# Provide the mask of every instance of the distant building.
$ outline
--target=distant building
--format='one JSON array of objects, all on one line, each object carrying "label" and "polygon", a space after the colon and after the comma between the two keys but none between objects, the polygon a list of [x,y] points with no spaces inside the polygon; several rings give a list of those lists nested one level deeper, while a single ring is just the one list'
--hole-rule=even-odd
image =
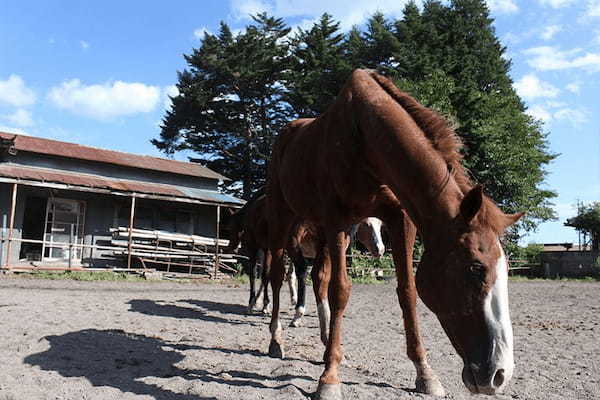
[{"label": "distant building", "polygon": [[[218,182],[227,178],[199,164],[190,163],[82,146],[77,144],[0,132],[0,216],[2,227],[1,266],[25,264],[32,261],[63,264],[70,260],[80,265],[101,267],[114,262],[111,252],[87,247],[69,248],[65,243],[102,246],[111,244],[111,228],[128,227],[133,203],[135,207],[134,227],[138,228],[212,237],[217,234],[217,213],[221,207],[240,207],[244,201],[218,192]],[[14,239],[8,244],[8,236]]]},{"label": "distant building", "polygon": [[569,251],[585,251],[590,250],[589,247],[583,246],[580,247],[578,244],[568,243],[544,243],[543,246],[544,247],[543,252]]},{"label": "distant building", "polygon": [[597,276],[600,272],[599,258],[600,253],[596,251],[591,251],[590,247],[581,246],[570,243],[544,243],[544,249],[540,255],[542,271],[541,272],[543,276],[547,278]]}]

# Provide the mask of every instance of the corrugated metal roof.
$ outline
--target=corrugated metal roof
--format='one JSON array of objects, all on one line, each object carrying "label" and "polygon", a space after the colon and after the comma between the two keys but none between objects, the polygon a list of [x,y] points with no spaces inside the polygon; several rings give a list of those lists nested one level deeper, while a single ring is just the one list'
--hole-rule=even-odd
[{"label": "corrugated metal roof", "polygon": [[93,188],[126,193],[135,193],[185,198],[211,203],[239,205],[245,202],[234,197],[211,190],[200,189],[130,180],[111,178],[95,175],[69,172],[51,169],[25,166],[6,163],[0,163],[0,177],[12,178],[18,180],[64,184],[73,186],[73,190],[77,190],[77,187],[84,188]]},{"label": "corrugated metal roof", "polygon": [[15,138],[14,145],[16,150],[63,157],[77,159],[106,163],[123,166],[171,173],[190,176],[224,180],[229,180],[224,176],[219,174],[199,164],[195,163],[184,162],[149,156],[145,156],[79,145],[74,143],[64,142],[36,137],[13,134],[12,133],[0,132],[0,138],[5,139],[10,139]]}]

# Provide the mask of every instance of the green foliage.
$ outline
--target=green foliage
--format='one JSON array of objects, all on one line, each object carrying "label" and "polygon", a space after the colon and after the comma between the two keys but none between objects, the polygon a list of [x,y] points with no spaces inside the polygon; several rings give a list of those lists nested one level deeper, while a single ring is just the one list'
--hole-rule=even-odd
[{"label": "green foliage", "polygon": [[582,205],[579,207],[577,216],[568,219],[563,225],[575,228],[578,231],[590,236],[592,240],[592,250],[599,250],[600,236],[600,202],[595,202],[588,205]]},{"label": "green foliage", "polygon": [[524,247],[520,247],[520,252],[514,257],[521,260],[525,260],[527,263],[534,264],[538,264],[541,262],[540,257],[541,254],[544,250],[544,246],[541,244],[531,243]]},{"label": "green foliage", "polygon": [[389,255],[385,255],[379,258],[374,258],[368,255],[362,255],[359,251],[352,249],[350,254],[352,258],[351,265],[349,269],[349,274],[353,282],[368,283],[378,280],[377,273],[382,271],[384,275],[379,278],[387,278],[393,276],[395,269],[392,257]]},{"label": "green foliage", "polygon": [[288,91],[286,99],[298,116],[307,117],[314,117],[324,112],[329,104],[335,99],[340,89],[352,70],[350,63],[345,59],[344,34],[339,31],[339,23],[333,21],[331,15],[323,14],[319,21],[309,30],[299,29],[291,42],[291,67],[287,76],[287,83]]},{"label": "green foliage", "polygon": [[62,272],[36,272],[25,275],[33,278],[53,280],[65,280],[88,281],[145,281],[145,278],[135,274],[124,273],[124,272],[119,273],[108,271],[95,272],[79,271],[66,271]]},{"label": "green foliage", "polygon": [[261,14],[254,17],[254,24],[248,26],[244,32],[234,36],[227,24],[222,23],[219,35],[206,34],[199,48],[185,56],[189,68],[179,74],[178,87],[180,94],[173,99],[173,105],[164,118],[160,138],[152,141],[158,148],[168,153],[180,150],[192,150],[197,153],[201,162],[231,178],[232,182],[226,183],[226,190],[248,199],[255,189],[264,185],[266,166],[274,139],[280,129],[293,117],[289,105],[283,100],[286,90],[282,84],[289,61],[288,47],[284,38],[291,30],[279,19]]},{"label": "green foliage", "polygon": [[346,34],[340,33],[339,24],[326,13],[308,30],[299,29],[290,39],[287,35],[290,29],[279,19],[261,14],[240,34],[234,36],[224,22],[218,35],[207,34],[199,47],[185,57],[189,68],[179,74],[178,86],[181,94],[173,99],[173,108],[164,117],[161,136],[152,142],[166,153],[182,150],[192,150],[199,154],[202,162],[233,179],[228,189],[246,198],[265,181],[266,165],[275,135],[284,123],[297,117],[311,117],[321,114],[333,100],[353,68],[374,68],[393,78],[401,88],[448,119],[464,142],[465,164],[475,181],[484,184],[486,192],[508,212],[526,211],[526,217],[506,235],[515,244],[521,230],[530,231],[540,223],[555,218],[550,201],[557,194],[542,187],[547,175],[546,166],[557,156],[548,149],[547,135],[540,122],[527,115],[525,106],[514,90],[509,74],[511,63],[497,37],[484,0],[427,0],[420,10],[414,2],[407,3],[402,20],[390,20],[380,13],[374,14],[363,27],[355,27]]},{"label": "green foliage", "polygon": [[[557,195],[553,192],[540,188],[546,177],[545,166],[556,157],[547,147],[547,134],[543,132],[541,124],[525,114],[525,107],[512,87],[512,82],[509,75],[510,63],[505,56],[505,49],[497,38],[485,2],[478,0],[454,0],[447,6],[438,1],[426,1],[421,13],[413,2],[405,7],[405,17],[394,25],[402,47],[395,57],[399,60],[398,74],[400,87],[412,94],[424,104],[435,109],[448,119],[464,142],[465,163],[475,181],[485,184],[486,192],[508,212],[527,211],[526,217],[519,223],[521,228],[529,232],[540,222],[555,218],[549,200]],[[509,239],[515,241],[518,237],[516,228],[509,232]]]}]

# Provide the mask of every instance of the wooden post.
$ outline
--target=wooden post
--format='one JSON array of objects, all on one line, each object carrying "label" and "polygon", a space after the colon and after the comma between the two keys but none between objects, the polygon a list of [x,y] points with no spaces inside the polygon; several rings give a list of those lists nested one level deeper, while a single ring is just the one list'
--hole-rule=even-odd
[{"label": "wooden post", "polygon": [[71,270],[72,268],[73,247],[73,245],[74,227],[73,224],[70,224],[70,237],[69,241],[68,258],[69,256],[68,265],[68,269]]},{"label": "wooden post", "polygon": [[128,246],[128,258],[127,269],[131,269],[132,249],[132,233],[134,221],[135,209],[135,203],[136,199],[135,195],[132,195],[131,202],[131,206],[129,224]]},{"label": "wooden post", "polygon": [[12,194],[11,207],[9,225],[8,241],[7,248],[6,262],[5,266],[10,269],[11,248],[11,244],[13,235],[14,223],[16,206],[17,190],[17,183],[13,183]]},{"label": "wooden post", "polygon": [[5,253],[4,247],[5,237],[5,233],[7,229],[7,216],[5,213],[2,217],[2,226],[0,234],[0,265],[4,265],[3,263],[4,251]]},{"label": "wooden post", "polygon": [[217,277],[219,265],[219,253],[220,225],[220,205],[217,205],[216,224],[216,244],[215,248],[216,252],[215,257],[215,269],[214,278],[216,279]]}]

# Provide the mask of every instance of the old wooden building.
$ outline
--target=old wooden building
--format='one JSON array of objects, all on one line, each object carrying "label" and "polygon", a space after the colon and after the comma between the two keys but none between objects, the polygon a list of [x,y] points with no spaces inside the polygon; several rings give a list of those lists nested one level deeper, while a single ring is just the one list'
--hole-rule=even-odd
[{"label": "old wooden building", "polygon": [[[219,217],[222,207],[239,207],[244,201],[219,192],[218,182],[227,178],[199,164],[125,153],[35,137],[0,132],[0,210],[2,222],[2,241],[0,261],[3,268],[64,266],[105,267],[125,262],[126,258],[114,256],[118,253],[113,247],[118,244],[119,227],[136,228],[135,232],[174,233],[191,237],[192,242],[199,240],[193,238],[217,238]],[[132,253],[132,233],[126,230],[130,245],[119,254]]]}]

